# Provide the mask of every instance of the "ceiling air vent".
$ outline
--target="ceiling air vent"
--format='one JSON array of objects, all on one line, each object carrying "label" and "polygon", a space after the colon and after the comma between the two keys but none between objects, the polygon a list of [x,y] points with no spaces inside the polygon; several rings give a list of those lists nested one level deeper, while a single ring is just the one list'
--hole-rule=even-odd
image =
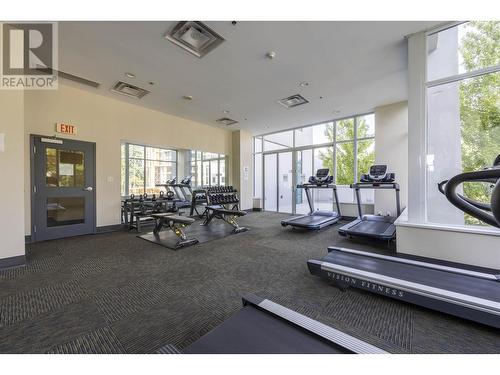
[{"label": "ceiling air vent", "polygon": [[278,102],[285,107],[290,108],[309,103],[309,101],[307,100],[299,94],[298,94],[279,100]]},{"label": "ceiling air vent", "polygon": [[225,117],[223,118],[217,119],[216,122],[223,125],[228,126],[238,123],[238,121]]},{"label": "ceiling air vent", "polygon": [[128,96],[133,98],[140,99],[150,92],[146,90],[136,86],[120,81],[118,81],[111,89],[111,91]]},{"label": "ceiling air vent", "polygon": [[172,29],[165,34],[165,38],[182,48],[200,58],[201,58],[221,44],[225,39],[200,21],[180,21]]}]

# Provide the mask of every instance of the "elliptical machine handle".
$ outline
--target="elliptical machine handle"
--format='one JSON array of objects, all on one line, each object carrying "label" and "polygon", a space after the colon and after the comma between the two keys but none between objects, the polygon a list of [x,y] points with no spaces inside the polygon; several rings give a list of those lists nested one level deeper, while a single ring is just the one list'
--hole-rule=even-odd
[{"label": "elliptical machine handle", "polygon": [[500,228],[500,222],[497,221],[495,217],[500,217],[500,208],[495,202],[500,201],[500,199],[496,198],[496,195],[500,194],[499,182],[497,182],[494,192],[495,199],[492,199],[492,206],[488,205],[487,209],[493,212],[493,215],[484,212],[484,203],[475,201],[460,195],[456,192],[457,187],[464,182],[471,181],[477,181],[494,179],[496,180],[500,178],[500,168],[493,168],[484,170],[472,172],[466,172],[455,176],[446,182],[444,181],[437,185],[441,192],[442,191],[442,187],[445,183],[444,192],[447,199],[456,207],[474,217],[490,225]]}]

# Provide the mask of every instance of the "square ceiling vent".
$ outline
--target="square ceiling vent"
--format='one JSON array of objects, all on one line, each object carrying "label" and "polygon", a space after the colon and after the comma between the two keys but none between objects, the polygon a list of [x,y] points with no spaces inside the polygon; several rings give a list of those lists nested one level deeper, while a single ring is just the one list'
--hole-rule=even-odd
[{"label": "square ceiling vent", "polygon": [[122,81],[118,81],[111,89],[111,91],[137,99],[141,99],[142,98],[150,92],[146,90],[131,84],[126,83]]},{"label": "square ceiling vent", "polygon": [[200,58],[201,58],[225,41],[225,39],[203,23],[198,21],[180,21],[172,29],[165,34],[165,38],[182,48]]},{"label": "square ceiling vent", "polygon": [[290,108],[302,105],[310,102],[307,100],[299,94],[297,94],[277,101],[286,108]]},{"label": "square ceiling vent", "polygon": [[225,117],[216,120],[217,123],[222,125],[229,126],[238,123],[238,121]]}]

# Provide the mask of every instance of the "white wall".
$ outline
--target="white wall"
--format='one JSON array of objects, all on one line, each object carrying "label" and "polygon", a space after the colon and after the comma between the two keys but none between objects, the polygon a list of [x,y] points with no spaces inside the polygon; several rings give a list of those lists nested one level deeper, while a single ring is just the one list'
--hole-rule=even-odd
[{"label": "white wall", "polygon": [[120,223],[120,141],[127,141],[161,147],[170,147],[178,149],[192,149],[225,154],[231,156],[231,133],[223,129],[213,127],[152,110],[60,84],[58,90],[50,91],[35,91],[25,92],[25,114],[24,155],[26,159],[24,164],[25,178],[25,233],[30,234],[29,153],[29,134],[54,135],[55,122],[64,122],[76,125],[79,133],[71,138],[96,143],[96,166],[97,226],[111,225]]},{"label": "white wall", "polygon": [[0,135],[3,139],[0,149],[0,196],[2,201],[0,219],[0,259],[25,255],[24,234],[24,198],[23,194],[24,186],[23,176],[24,162],[23,141],[24,103],[24,93],[20,91],[12,91],[0,90],[0,112],[2,116],[0,123]]},{"label": "white wall", "polygon": [[408,225],[397,225],[397,252],[402,253],[431,258],[495,269],[500,269],[499,245],[500,241],[500,232],[495,235],[490,233],[481,233],[479,228],[476,233],[470,232],[464,232],[464,227],[458,227],[454,230],[450,228],[433,228],[427,227],[423,224]]},{"label": "white wall", "polygon": [[[407,206],[408,179],[408,105],[406,101],[379,107],[375,109],[375,122],[376,126],[375,139],[375,162],[378,164],[387,164],[389,171],[396,173],[396,180],[400,186],[401,208]],[[375,205],[374,209],[375,213],[381,212],[385,215],[389,211],[393,217],[396,215],[395,193],[394,190],[386,191],[375,191]]]}]

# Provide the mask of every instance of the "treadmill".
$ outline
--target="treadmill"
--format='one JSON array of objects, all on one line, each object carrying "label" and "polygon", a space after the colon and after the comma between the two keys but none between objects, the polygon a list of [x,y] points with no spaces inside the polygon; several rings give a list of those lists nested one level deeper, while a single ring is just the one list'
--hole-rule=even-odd
[{"label": "treadmill", "polygon": [[[374,165],[370,167],[369,174],[365,174],[361,176],[360,181],[349,186],[355,189],[358,212],[358,218],[351,222],[339,228],[339,234],[343,236],[354,236],[365,237],[388,241],[395,239],[396,235],[396,229],[394,222],[401,213],[400,200],[400,189],[399,184],[395,182],[395,174],[387,172],[387,165]],[[396,203],[397,217],[377,215],[363,215],[361,206],[360,189],[394,189],[396,194]]]},{"label": "treadmill", "polygon": [[[332,281],[342,288],[354,287],[457,316],[494,327],[500,328],[500,271],[468,266],[460,264],[411,256],[388,256],[362,251],[330,246],[328,255],[320,260],[308,260],[308,266],[310,273]],[[500,157],[498,165],[485,170],[463,173],[439,184],[439,188],[454,206],[488,224],[500,228]],[[466,181],[478,181],[490,183],[494,185],[490,204],[475,201],[456,192],[457,186]]]},{"label": "treadmill", "polygon": [[[333,176],[330,176],[328,167],[323,169],[318,169],[315,176],[311,176],[308,183],[296,185],[298,189],[303,188],[305,191],[310,211],[308,214],[294,217],[287,219],[281,221],[281,225],[285,227],[289,225],[293,227],[304,228],[310,230],[318,230],[330,225],[337,223],[341,219],[341,214],[336,185],[332,183],[333,181]],[[337,211],[317,210],[314,209],[314,202],[311,196],[311,189],[332,189],[334,193],[334,197],[336,205]]]},{"label": "treadmill", "polygon": [[[243,298],[243,308],[217,327],[186,348],[182,353],[189,354],[382,354],[387,352],[383,350],[336,329],[314,320],[269,300],[252,295]],[[159,352],[167,352],[161,348]]]}]

